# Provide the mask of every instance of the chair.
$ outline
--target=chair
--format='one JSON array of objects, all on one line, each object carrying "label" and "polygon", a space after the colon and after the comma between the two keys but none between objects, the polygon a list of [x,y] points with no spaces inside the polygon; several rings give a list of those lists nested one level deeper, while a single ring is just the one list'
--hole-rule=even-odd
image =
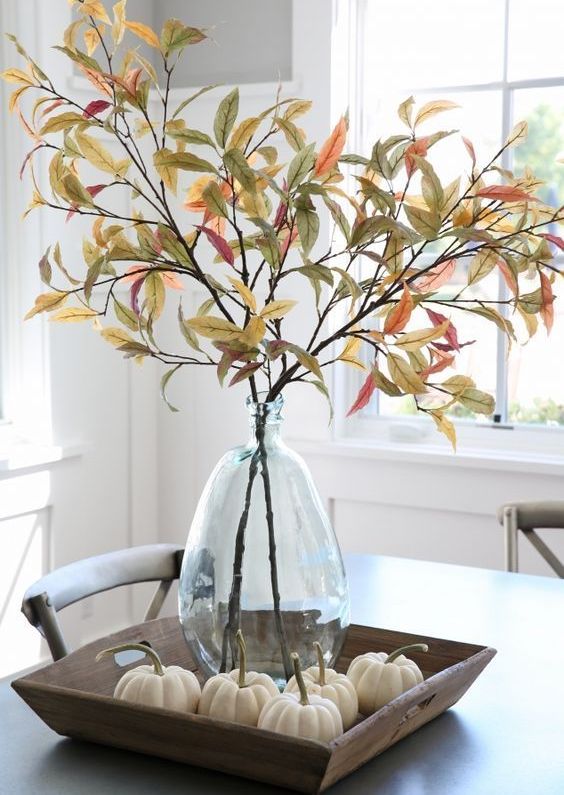
[{"label": "chair", "polygon": [[553,501],[551,502],[523,502],[509,503],[500,507],[497,514],[499,523],[503,525],[505,532],[505,547],[506,571],[518,572],[518,532],[521,531],[560,578],[564,578],[564,566],[555,554],[535,532],[535,528],[555,528],[564,529],[564,501]]},{"label": "chair", "polygon": [[161,581],[146,612],[145,620],[151,620],[157,617],[173,581],[179,577],[182,560],[183,548],[172,544],[155,544],[124,549],[80,560],[50,572],[28,588],[24,596],[21,609],[28,620],[45,637],[54,661],[60,659],[69,653],[57,617],[58,611],[89,596],[121,586],[144,582]]}]

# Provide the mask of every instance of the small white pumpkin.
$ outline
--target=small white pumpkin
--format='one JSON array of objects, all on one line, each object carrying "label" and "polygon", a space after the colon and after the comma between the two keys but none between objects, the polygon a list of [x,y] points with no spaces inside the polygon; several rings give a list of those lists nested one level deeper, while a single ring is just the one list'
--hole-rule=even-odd
[{"label": "small white pumpkin", "polygon": [[221,673],[208,679],[204,685],[198,708],[198,714],[205,715],[213,718],[240,723],[256,727],[262,709],[271,699],[279,694],[279,690],[271,677],[266,674],[250,671],[246,672],[246,646],[240,629],[237,633],[237,640],[239,647],[239,669],[235,669],[228,673]]},{"label": "small white pumpkin", "polygon": [[277,696],[267,703],[261,712],[258,723],[258,727],[279,733],[322,741],[328,743],[336,737],[343,733],[343,724],[339,710],[333,701],[318,695],[308,695],[297,654],[293,652],[292,657],[295,678],[300,693],[285,692]]},{"label": "small white pumpkin", "polygon": [[[303,672],[303,677],[307,691],[309,695],[317,695],[330,700],[338,707],[345,731],[352,726],[358,716],[358,700],[355,687],[345,674],[341,674],[330,668],[326,668],[321,645],[315,641],[314,646],[316,650],[319,665],[310,667]],[[295,676],[292,676],[283,692],[295,693],[300,690]]]},{"label": "small white pumpkin", "polygon": [[390,654],[383,652],[371,652],[360,655],[353,659],[348,668],[347,675],[355,687],[357,692],[360,712],[365,715],[372,714],[393,699],[423,681],[423,674],[415,662],[405,657],[404,652],[415,650],[427,652],[429,647],[425,644],[412,644],[400,648]]},{"label": "small white pumpkin", "polygon": [[96,657],[97,662],[102,656],[128,650],[143,651],[151,660],[152,665],[141,665],[126,672],[119,680],[114,691],[114,697],[126,701],[147,706],[192,713],[196,712],[201,692],[200,684],[194,673],[179,666],[163,666],[159,656],[155,650],[143,644],[130,643],[102,650]]}]

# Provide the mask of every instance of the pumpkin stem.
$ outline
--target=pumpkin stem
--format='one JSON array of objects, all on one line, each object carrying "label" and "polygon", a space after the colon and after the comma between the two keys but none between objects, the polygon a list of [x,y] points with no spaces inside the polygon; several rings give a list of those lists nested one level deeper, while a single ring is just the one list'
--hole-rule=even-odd
[{"label": "pumpkin stem", "polygon": [[291,660],[292,660],[295,678],[300,692],[300,703],[302,706],[306,706],[310,704],[306,686],[303,677],[298,653],[291,653]]},{"label": "pumpkin stem", "polygon": [[239,649],[239,673],[238,684],[239,688],[245,687],[246,683],[246,644],[241,630],[239,629],[236,634],[236,638]]},{"label": "pumpkin stem", "polygon": [[319,642],[314,642],[314,646],[316,650],[318,662],[319,674],[319,682],[320,686],[324,686],[326,684],[325,675],[325,665],[322,647]]},{"label": "pumpkin stem", "polygon": [[415,650],[424,652],[428,652],[428,645],[423,643],[418,643],[416,644],[412,644],[401,647],[389,654],[385,661],[384,660],[385,664],[393,662],[396,658],[408,651]]},{"label": "pumpkin stem", "polygon": [[150,647],[143,644],[131,643],[120,644],[120,645],[103,650],[96,655],[96,663],[104,656],[108,654],[115,654],[122,651],[132,650],[135,651],[142,651],[149,657],[154,669],[154,675],[163,676],[165,672],[160,658],[156,651]]}]

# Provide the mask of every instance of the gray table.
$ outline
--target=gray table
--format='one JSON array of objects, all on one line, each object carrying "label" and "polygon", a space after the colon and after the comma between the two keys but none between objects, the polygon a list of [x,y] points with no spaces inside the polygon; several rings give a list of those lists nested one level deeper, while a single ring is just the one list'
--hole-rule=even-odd
[{"label": "gray table", "polygon": [[[385,557],[351,556],[347,558],[354,622],[494,646],[499,653],[458,705],[332,788],[333,795],[424,795],[564,795],[564,582],[552,579]],[[217,795],[221,793],[267,793],[284,792],[264,785],[166,761],[61,738],[50,731],[4,682],[0,682],[0,794],[7,795],[152,795],[156,792],[168,795]]]}]

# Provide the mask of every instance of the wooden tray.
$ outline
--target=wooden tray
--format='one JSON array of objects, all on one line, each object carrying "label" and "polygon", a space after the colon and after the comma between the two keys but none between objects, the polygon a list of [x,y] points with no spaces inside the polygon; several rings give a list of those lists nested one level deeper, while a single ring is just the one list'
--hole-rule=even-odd
[{"label": "wooden tray", "polygon": [[139,662],[121,668],[110,656],[95,663],[96,652],[127,641],[147,642],[158,651],[165,665],[180,665],[199,673],[187,647],[177,618],[164,618],[140,624],[89,644],[59,661],[13,682],[16,691],[51,729],[62,735],[139,752],[216,770],[307,793],[317,793],[324,790],[447,709],[459,700],[496,653],[492,648],[351,624],[336,668],[344,672],[355,655],[370,651],[391,651],[410,642],[428,642],[430,652],[410,654],[424,672],[425,681],[391,702],[370,717],[363,719],[330,744],[296,738],[200,716],[129,704],[112,698],[114,687],[125,671]]}]

